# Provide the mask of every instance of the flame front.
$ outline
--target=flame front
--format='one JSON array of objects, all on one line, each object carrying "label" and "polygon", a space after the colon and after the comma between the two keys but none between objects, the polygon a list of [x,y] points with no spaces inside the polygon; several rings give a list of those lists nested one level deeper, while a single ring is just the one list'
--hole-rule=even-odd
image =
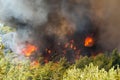
[{"label": "flame front", "polygon": [[84,46],[87,47],[92,47],[94,44],[94,39],[91,37],[89,36],[85,38],[85,41]]},{"label": "flame front", "polygon": [[35,52],[37,49],[37,47],[33,45],[29,44],[26,45],[26,46],[22,51],[24,55],[28,57],[32,55],[34,51]]}]

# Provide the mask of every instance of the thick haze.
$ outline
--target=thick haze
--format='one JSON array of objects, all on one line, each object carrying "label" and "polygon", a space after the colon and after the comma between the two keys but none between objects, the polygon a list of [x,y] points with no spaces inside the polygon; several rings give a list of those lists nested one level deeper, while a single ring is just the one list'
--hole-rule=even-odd
[{"label": "thick haze", "polygon": [[99,0],[101,1],[95,0],[47,0],[0,0],[0,21],[1,21],[8,25],[17,28],[18,42],[26,42],[26,41],[35,43],[37,45],[49,45],[49,41],[51,43],[49,39],[53,39],[55,43],[60,41],[61,42],[65,42],[69,39],[66,37],[68,34],[72,34],[74,33],[79,34],[86,33],[82,35],[84,35],[88,34],[97,29],[98,29],[97,39],[97,43],[104,49],[111,50],[117,47],[120,51],[120,10],[119,8],[120,4],[120,0]]},{"label": "thick haze", "polygon": [[95,0],[91,0],[92,2],[92,9],[94,10],[91,12],[95,14],[95,22],[94,20],[95,24],[98,20],[97,26],[98,24],[100,31],[99,35],[100,34],[99,40],[98,38],[100,44],[106,49],[107,48],[109,50],[111,50],[115,48],[118,48],[120,52],[120,30],[119,32],[120,28],[120,8],[119,10],[120,4],[120,0],[99,0],[101,1]]}]

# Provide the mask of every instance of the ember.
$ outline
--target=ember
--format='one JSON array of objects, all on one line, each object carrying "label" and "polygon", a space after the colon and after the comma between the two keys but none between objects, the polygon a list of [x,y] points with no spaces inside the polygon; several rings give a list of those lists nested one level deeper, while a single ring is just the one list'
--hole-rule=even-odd
[{"label": "ember", "polygon": [[32,66],[30,68],[32,69],[40,67],[39,66],[39,61],[32,61],[30,65]]},{"label": "ember", "polygon": [[49,54],[51,54],[51,50],[50,50],[46,48],[46,52]]},{"label": "ember", "polygon": [[34,51],[35,52],[37,49],[37,47],[33,45],[29,44],[27,44],[27,45],[22,51],[24,55],[28,57],[32,55]]},{"label": "ember", "polygon": [[86,37],[84,45],[86,47],[92,47],[94,44],[94,39],[92,37],[88,36],[89,37]]}]

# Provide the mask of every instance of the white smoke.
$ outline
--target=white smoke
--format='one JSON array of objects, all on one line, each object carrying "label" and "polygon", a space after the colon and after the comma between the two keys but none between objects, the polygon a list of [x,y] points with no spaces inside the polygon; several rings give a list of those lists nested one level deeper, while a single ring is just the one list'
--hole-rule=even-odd
[{"label": "white smoke", "polygon": [[4,21],[6,23],[10,21],[12,22],[13,21],[14,23],[14,19],[20,21],[22,22],[20,23],[31,23],[33,25],[37,25],[45,23],[47,20],[48,13],[49,11],[49,7],[45,1],[46,0],[11,0],[13,1],[9,0],[0,0],[0,17],[1,21]]}]

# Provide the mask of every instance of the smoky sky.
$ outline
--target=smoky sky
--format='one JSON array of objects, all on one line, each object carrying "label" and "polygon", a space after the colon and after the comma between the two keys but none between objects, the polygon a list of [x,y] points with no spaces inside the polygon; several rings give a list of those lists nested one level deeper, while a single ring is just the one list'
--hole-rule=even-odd
[{"label": "smoky sky", "polygon": [[89,35],[89,31],[95,30],[93,29],[98,29],[97,42],[100,46],[101,45],[104,49],[109,50],[116,48],[120,49],[120,31],[119,33],[120,27],[120,12],[119,8],[120,2],[119,0],[99,0],[101,1],[95,0],[0,0],[0,21],[4,23],[9,26],[16,28],[17,32],[19,38],[17,39],[20,41],[27,41],[35,43],[40,45],[45,44],[43,45],[47,44],[48,41],[45,41],[46,37],[46,36],[50,36],[54,37],[55,41],[55,42],[60,41],[67,41],[67,36],[69,32],[71,34],[77,32],[81,34],[82,36],[82,33],[88,33]]}]

